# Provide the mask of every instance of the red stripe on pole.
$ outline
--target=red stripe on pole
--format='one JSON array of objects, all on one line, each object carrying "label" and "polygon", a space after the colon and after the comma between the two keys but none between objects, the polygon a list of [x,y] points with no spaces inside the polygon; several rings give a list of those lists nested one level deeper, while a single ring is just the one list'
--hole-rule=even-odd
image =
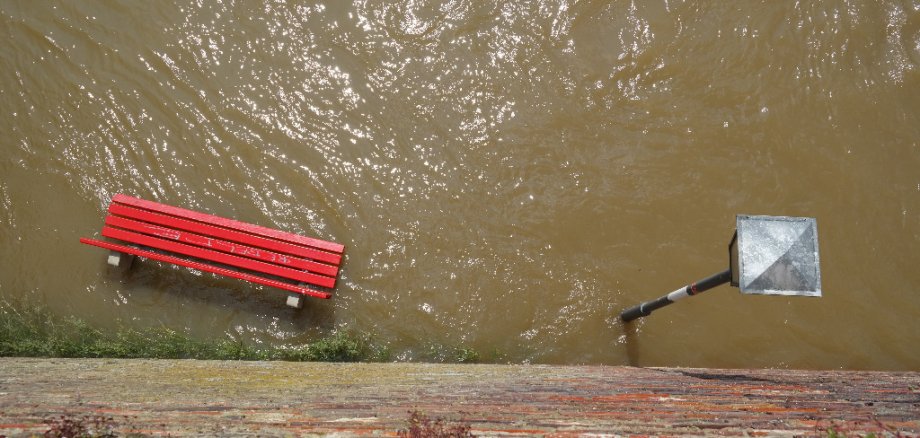
[{"label": "red stripe on pole", "polygon": [[301,294],[319,298],[327,299],[331,297],[330,293],[317,291],[309,288],[301,287],[280,281],[269,279],[246,273],[179,258],[108,242],[85,238],[81,238],[80,242],[86,244],[152,259],[221,275],[244,280]]},{"label": "red stripe on pole", "polygon": [[106,217],[105,223],[112,226],[162,238],[176,241],[235,255],[304,270],[335,277],[339,269],[332,265],[323,264],[300,258],[216,238],[159,226],[122,217],[110,215]]},{"label": "red stripe on pole", "polygon": [[324,287],[333,288],[335,283],[335,277],[327,277],[241,257],[158,238],[106,226],[102,230],[102,235],[107,237],[202,259],[241,268],[304,282]]},{"label": "red stripe on pole", "polygon": [[136,198],[121,194],[116,194],[111,201],[174,216],[212,224],[249,233],[313,247],[341,254],[344,250],[344,246],[340,244],[306,237],[269,228],[185,209]]},{"label": "red stripe on pole", "polygon": [[277,240],[261,237],[246,233],[203,223],[178,218],[145,210],[130,207],[120,204],[112,203],[109,207],[109,213],[112,214],[181,230],[189,231],[222,239],[241,243],[270,250],[302,257],[337,265],[341,263],[341,255],[323,251]]}]

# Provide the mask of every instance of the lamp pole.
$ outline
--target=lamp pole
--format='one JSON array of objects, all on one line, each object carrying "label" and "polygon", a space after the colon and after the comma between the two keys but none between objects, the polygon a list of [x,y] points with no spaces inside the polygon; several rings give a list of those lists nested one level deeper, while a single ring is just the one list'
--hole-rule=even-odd
[{"label": "lamp pole", "polygon": [[673,303],[689,296],[693,296],[720,285],[727,283],[731,280],[732,271],[729,269],[724,271],[680,288],[666,295],[654,300],[645,302],[624,311],[620,314],[620,318],[625,322],[629,322],[638,318],[648,316],[655,310]]}]

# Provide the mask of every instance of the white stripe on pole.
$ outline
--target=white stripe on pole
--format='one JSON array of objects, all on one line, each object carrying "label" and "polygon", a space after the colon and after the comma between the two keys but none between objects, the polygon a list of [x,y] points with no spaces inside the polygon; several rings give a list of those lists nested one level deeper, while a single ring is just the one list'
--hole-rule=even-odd
[{"label": "white stripe on pole", "polygon": [[684,286],[679,289],[672,292],[667,295],[668,301],[675,302],[681,299],[688,297],[687,288],[688,287]]}]

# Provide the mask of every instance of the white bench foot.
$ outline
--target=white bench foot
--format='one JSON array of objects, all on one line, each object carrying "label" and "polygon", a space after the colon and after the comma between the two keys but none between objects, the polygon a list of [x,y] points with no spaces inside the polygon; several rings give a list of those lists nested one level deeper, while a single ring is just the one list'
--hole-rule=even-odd
[{"label": "white bench foot", "polygon": [[133,262],[136,257],[131,254],[122,253],[114,250],[110,252],[107,260],[108,264],[122,271],[125,271],[130,268]]},{"label": "white bench foot", "polygon": [[296,293],[292,293],[288,295],[286,302],[287,306],[298,309],[302,309],[304,301],[304,296]]}]

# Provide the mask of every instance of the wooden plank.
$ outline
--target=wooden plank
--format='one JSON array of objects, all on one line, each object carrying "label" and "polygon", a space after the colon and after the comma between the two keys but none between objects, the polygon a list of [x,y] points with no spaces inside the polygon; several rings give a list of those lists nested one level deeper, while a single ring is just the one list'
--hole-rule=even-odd
[{"label": "wooden plank", "polygon": [[[904,372],[852,371],[810,371],[779,369],[738,370],[641,367],[416,363],[412,362],[350,363],[152,359],[94,359],[0,358],[0,380],[5,394],[0,400],[0,436],[38,436],[67,419],[102,422],[112,436],[200,436],[212,431],[221,436],[409,436],[576,437],[836,437],[920,437],[920,369],[908,343],[889,354],[887,348],[872,351],[886,356],[873,359],[841,356],[831,366],[883,363],[916,370]],[[642,349],[643,360],[662,361],[666,356]],[[761,364],[765,358],[734,358],[735,364]],[[729,359],[693,357],[694,364]],[[918,342],[906,333],[890,339]],[[785,353],[769,360],[777,366],[787,357]],[[816,363],[806,356],[791,365]],[[626,361],[626,357],[613,356],[612,362]],[[269,345],[287,345],[290,341],[274,342]],[[917,327],[909,321],[903,328]]]},{"label": "wooden plank", "polygon": [[102,232],[103,236],[128,242],[198,258],[236,267],[304,282],[324,287],[331,288],[335,285],[335,278],[318,275],[238,256],[176,242],[172,240],[168,240],[110,227],[104,226]]},{"label": "wooden plank", "polygon": [[112,203],[109,207],[110,214],[122,216],[171,228],[193,232],[204,235],[216,237],[225,240],[237,242],[274,251],[306,258],[337,265],[341,263],[341,255],[277,240],[253,235],[199,222],[182,219],[149,211],[126,206],[121,204]]},{"label": "wooden plank", "polygon": [[257,235],[281,240],[308,246],[336,253],[344,252],[344,246],[340,244],[307,237],[230,219],[145,200],[136,198],[121,194],[116,194],[113,198],[112,203],[119,203],[174,216],[220,226]]},{"label": "wooden plank", "polygon": [[330,293],[318,291],[308,288],[294,285],[280,281],[266,278],[255,275],[175,257],[131,247],[93,239],[81,238],[80,243],[92,245],[103,248],[122,252],[160,261],[239,279],[318,298],[327,299],[331,297]]},{"label": "wooden plank", "polygon": [[205,248],[277,264],[297,269],[301,269],[320,274],[335,277],[338,271],[337,267],[271,251],[207,236],[165,227],[117,216],[109,215],[104,222],[108,225],[162,238],[176,241]]}]

